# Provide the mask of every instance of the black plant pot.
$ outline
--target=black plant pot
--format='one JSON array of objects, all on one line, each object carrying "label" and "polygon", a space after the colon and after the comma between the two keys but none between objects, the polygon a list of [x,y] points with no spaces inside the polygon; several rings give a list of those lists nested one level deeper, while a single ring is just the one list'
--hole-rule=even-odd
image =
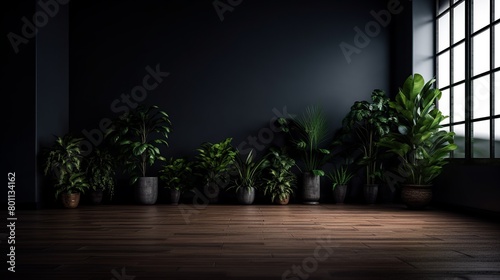
[{"label": "black plant pot", "polygon": [[255,199],[255,188],[251,187],[252,188],[243,187],[237,190],[237,198],[239,203],[242,204],[249,205],[253,203]]},{"label": "black plant pot", "polygon": [[217,203],[219,200],[220,189],[218,185],[215,183],[209,183],[204,186],[203,193],[208,200],[209,203]]},{"label": "black plant pot", "polygon": [[102,203],[103,197],[103,191],[102,189],[99,189],[92,191],[90,194],[91,203],[95,205],[98,205]]},{"label": "black plant pot", "polygon": [[377,198],[379,186],[378,184],[365,184],[363,189],[364,193],[365,202],[369,204],[375,204]]},{"label": "black plant pot", "polygon": [[347,189],[347,185],[337,185],[334,189],[333,194],[335,203],[340,204],[344,203],[344,202],[346,195]]},{"label": "black plant pot", "polygon": [[158,194],[158,177],[139,177],[136,188],[136,199],[138,203],[146,205],[151,205],[156,203]]},{"label": "black plant pot", "polygon": [[309,172],[305,172],[303,175],[303,191],[302,195],[303,203],[306,204],[319,204],[320,194],[320,176],[314,174]]},{"label": "black plant pot", "polygon": [[180,190],[175,189],[171,189],[170,192],[170,201],[172,205],[178,205],[179,203],[181,192]]}]

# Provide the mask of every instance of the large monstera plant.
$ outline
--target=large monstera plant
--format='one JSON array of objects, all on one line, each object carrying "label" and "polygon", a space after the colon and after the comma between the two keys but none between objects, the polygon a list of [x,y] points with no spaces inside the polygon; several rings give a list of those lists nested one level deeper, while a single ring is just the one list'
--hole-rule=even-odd
[{"label": "large monstera plant", "polygon": [[400,169],[400,173],[405,179],[405,183],[412,184],[423,185],[430,184],[441,172],[443,167],[447,162],[446,158],[450,152],[458,148],[454,143],[454,133],[446,131],[442,129],[441,122],[446,118],[436,106],[436,102],[440,99],[442,94],[439,90],[431,87],[436,80],[432,79],[425,83],[423,77],[419,74],[415,74],[407,78],[407,79],[397,95],[395,100],[389,105],[397,111],[399,120],[398,131],[386,135],[380,145],[386,147],[400,158],[401,162]]},{"label": "large monstera plant", "polygon": [[389,105],[397,111],[399,120],[398,131],[386,135],[379,144],[387,148],[398,156],[400,160],[399,173],[403,179],[402,199],[409,208],[424,208],[431,202],[432,196],[431,183],[442,171],[443,166],[447,163],[447,157],[451,151],[455,150],[457,146],[454,142],[454,133],[442,129],[441,122],[446,118],[436,106],[437,101],[441,98],[442,92],[432,87],[434,79],[425,82],[421,74],[415,74],[408,77],[394,100]]}]

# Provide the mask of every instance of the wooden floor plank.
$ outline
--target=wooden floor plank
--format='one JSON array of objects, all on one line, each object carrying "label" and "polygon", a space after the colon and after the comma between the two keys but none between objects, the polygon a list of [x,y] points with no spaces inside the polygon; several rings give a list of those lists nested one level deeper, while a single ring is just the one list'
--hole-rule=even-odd
[{"label": "wooden floor plank", "polygon": [[[495,221],[436,210],[410,211],[399,205],[294,205],[285,206],[267,205],[210,205],[196,209],[186,220],[179,207],[168,205],[143,206],[139,205],[122,205],[82,206],[72,210],[50,209],[34,211],[19,211],[16,232],[16,278],[1,278],[6,279],[194,279],[439,279],[500,279],[500,225]],[[183,205],[184,209],[194,209],[192,205]]]}]

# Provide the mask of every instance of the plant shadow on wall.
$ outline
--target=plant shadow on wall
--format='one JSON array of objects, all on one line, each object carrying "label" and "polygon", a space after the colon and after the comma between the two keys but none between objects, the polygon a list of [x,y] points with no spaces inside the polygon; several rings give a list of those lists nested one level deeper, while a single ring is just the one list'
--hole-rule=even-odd
[{"label": "plant shadow on wall", "polygon": [[442,129],[441,122],[446,118],[436,106],[436,102],[440,99],[442,94],[439,90],[431,87],[436,80],[432,79],[426,83],[419,73],[408,77],[399,91],[394,101],[390,102],[390,106],[398,112],[398,130],[384,136],[379,145],[388,149],[399,158],[400,163],[396,172],[400,175],[397,180],[403,184],[402,195],[402,200],[409,208],[418,209],[424,208],[432,201],[432,181],[442,172],[442,168],[447,162],[447,156],[458,147],[454,142],[454,133]]},{"label": "plant shadow on wall", "polygon": [[124,165],[124,172],[130,176],[130,184],[135,185],[135,194],[137,202],[144,204],[152,204],[156,203],[158,192],[158,177],[154,176],[149,177],[149,167],[153,166],[157,161],[165,161],[160,148],[168,148],[167,138],[171,130],[171,124],[168,114],[162,110],[157,106],[138,106],[137,108],[121,116],[113,122],[113,127],[107,136],[115,143],[117,143],[121,158]]},{"label": "plant shadow on wall", "polygon": [[389,99],[382,90],[373,90],[371,97],[371,102],[365,101],[356,101],[352,106],[350,110],[343,120],[342,127],[337,137],[337,142],[342,144],[345,150],[344,153],[350,154],[356,165],[365,170],[359,170],[364,176],[363,196],[366,203],[371,204],[376,202],[380,183],[383,179],[384,164],[387,160],[386,155],[377,144],[383,136],[396,129],[396,112],[389,105]]},{"label": "plant shadow on wall", "polygon": [[326,175],[322,169],[330,157],[330,151],[324,145],[329,136],[329,129],[326,116],[320,107],[316,106],[308,106],[302,115],[295,118],[279,118],[278,123],[282,131],[288,135],[288,143],[292,149],[292,157],[297,158],[302,164],[296,166],[301,170],[303,177],[302,199],[305,204],[318,204],[320,197],[320,176]]}]

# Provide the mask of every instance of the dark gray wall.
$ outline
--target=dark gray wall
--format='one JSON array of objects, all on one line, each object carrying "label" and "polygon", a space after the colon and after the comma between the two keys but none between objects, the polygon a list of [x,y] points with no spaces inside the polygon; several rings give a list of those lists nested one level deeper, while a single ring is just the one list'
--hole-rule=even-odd
[{"label": "dark gray wall", "polygon": [[[49,186],[43,184],[43,176],[41,176],[41,148],[52,144],[55,135],[61,135],[67,132],[69,127],[68,107],[69,109],[68,87],[68,5],[50,6],[48,12],[33,0],[9,1],[6,7],[2,8],[2,38],[6,38],[11,31],[20,37],[23,43],[16,44],[17,54],[8,39],[2,41],[3,48],[2,71],[1,75],[2,83],[5,87],[5,108],[8,117],[5,126],[5,133],[2,138],[2,162],[4,174],[11,171],[16,173],[16,199],[18,206],[32,208],[42,206],[44,192]],[[35,14],[39,15],[37,24],[32,18]],[[35,38],[32,27],[37,29]],[[3,191],[2,196],[7,194]],[[53,199],[51,194],[49,199]]]},{"label": "dark gray wall", "polygon": [[103,117],[111,118],[119,115],[111,107],[113,101],[142,83],[143,77],[148,73],[144,67],[160,65],[160,70],[170,73],[156,89],[148,92],[141,104],[158,104],[170,114],[174,130],[171,135],[168,155],[190,155],[203,141],[217,141],[233,136],[236,147],[268,126],[276,110],[282,113],[284,106],[290,114],[299,114],[307,105],[320,104],[327,113],[333,130],[337,128],[354,101],[368,98],[375,87],[389,91],[390,46],[388,28],[382,27],[377,35],[369,38],[369,44],[351,57],[352,61],[348,63],[340,47],[342,41],[355,46],[356,27],[363,29],[373,19],[369,12],[386,9],[387,1],[243,1],[230,12],[225,12],[223,21],[218,17],[211,1],[110,1],[93,5],[83,1],[71,3],[70,30],[70,108],[71,130],[78,132],[84,130],[99,144],[99,123]]},{"label": "dark gray wall", "polygon": [[[36,131],[36,155],[39,162],[43,160],[43,149],[53,144],[56,136],[61,136],[68,132],[69,128],[69,6],[59,4],[57,9],[52,7],[53,15],[47,25],[39,29],[36,40],[36,118],[37,122]],[[36,198],[39,205],[53,201],[53,193],[50,189],[51,185],[43,175],[39,163],[37,173],[37,178],[35,187],[36,191]],[[41,12],[44,11],[41,6],[37,5],[37,11]]]},{"label": "dark gray wall", "polygon": [[[6,177],[8,172],[15,172],[16,178],[16,199],[17,205],[35,202],[35,193],[34,189],[35,181],[35,169],[36,165],[35,152],[36,103],[35,88],[35,38],[21,39],[24,43],[15,44],[17,48],[17,54],[7,36],[15,34],[23,38],[22,31],[23,22],[20,18],[32,16],[35,11],[34,1],[9,1],[4,3],[1,10],[2,18],[1,30],[2,46],[0,70],[1,68],[0,78],[2,86],[2,100],[4,115],[8,118],[2,118],[3,127],[2,140],[2,176]],[[1,189],[2,204],[7,205],[7,188]]]}]

